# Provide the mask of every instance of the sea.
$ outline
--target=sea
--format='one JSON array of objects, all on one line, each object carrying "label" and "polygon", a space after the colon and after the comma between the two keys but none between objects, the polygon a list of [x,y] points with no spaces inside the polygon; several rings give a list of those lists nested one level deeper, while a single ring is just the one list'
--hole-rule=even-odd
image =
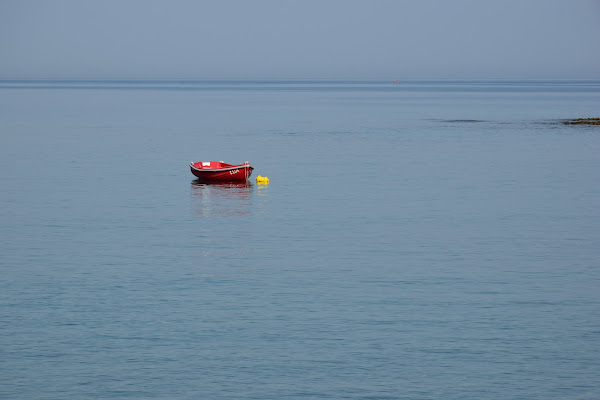
[{"label": "sea", "polygon": [[[600,116],[600,81],[478,80],[9,80],[0,80],[0,399],[243,399],[503,399],[600,399],[600,126],[564,125],[562,119]],[[213,160],[236,164],[249,161],[255,168],[248,184],[203,185],[190,173],[189,162]],[[257,184],[257,175],[269,177],[269,184]]]}]

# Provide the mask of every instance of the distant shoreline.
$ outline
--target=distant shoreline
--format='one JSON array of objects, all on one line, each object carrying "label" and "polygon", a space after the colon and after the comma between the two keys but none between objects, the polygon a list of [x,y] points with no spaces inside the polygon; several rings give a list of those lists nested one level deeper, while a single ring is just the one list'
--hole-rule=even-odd
[{"label": "distant shoreline", "polygon": [[575,119],[570,119],[561,121],[563,124],[568,125],[600,125],[600,118],[577,118]]}]

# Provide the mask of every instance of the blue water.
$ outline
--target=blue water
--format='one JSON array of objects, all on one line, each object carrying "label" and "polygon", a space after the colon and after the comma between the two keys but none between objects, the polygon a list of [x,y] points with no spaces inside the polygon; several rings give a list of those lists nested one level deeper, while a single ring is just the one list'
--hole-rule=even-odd
[{"label": "blue water", "polygon": [[[424,81],[406,82],[358,81],[4,81],[0,82],[0,399],[597,399],[600,392],[600,127],[557,125],[558,119],[600,116],[600,81]],[[250,161],[258,174],[270,177],[270,185],[199,185],[189,171],[188,162],[201,160]]]}]

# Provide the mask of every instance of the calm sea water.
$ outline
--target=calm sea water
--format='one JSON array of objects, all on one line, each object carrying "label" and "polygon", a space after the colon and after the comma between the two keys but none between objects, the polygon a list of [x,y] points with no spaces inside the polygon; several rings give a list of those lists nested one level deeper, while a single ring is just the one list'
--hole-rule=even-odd
[{"label": "calm sea water", "polygon": [[[555,123],[560,118],[600,116],[600,81],[509,82],[255,81],[11,81],[0,81],[0,399],[597,399],[600,395],[600,127],[566,126]],[[202,185],[195,182],[187,163],[201,160],[250,161],[258,174],[271,178],[268,185]]]}]

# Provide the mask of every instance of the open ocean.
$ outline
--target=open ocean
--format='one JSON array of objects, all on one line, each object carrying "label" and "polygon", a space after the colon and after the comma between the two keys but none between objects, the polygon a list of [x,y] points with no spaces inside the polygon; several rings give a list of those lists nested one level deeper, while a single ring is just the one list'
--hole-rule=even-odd
[{"label": "open ocean", "polygon": [[[142,81],[0,80],[0,399],[499,399],[600,399],[600,126],[564,126],[559,119],[600,116],[600,81]],[[198,161],[250,162],[255,168],[249,185],[200,185],[194,179],[187,164]],[[269,176],[270,185],[256,185],[255,176]]]}]

